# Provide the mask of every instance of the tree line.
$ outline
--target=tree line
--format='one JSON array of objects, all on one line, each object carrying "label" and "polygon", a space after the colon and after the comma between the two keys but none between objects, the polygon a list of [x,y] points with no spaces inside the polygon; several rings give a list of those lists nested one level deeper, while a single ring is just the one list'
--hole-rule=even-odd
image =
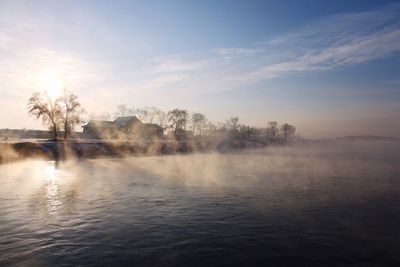
[{"label": "tree line", "polygon": [[104,113],[99,116],[92,114],[91,119],[111,120],[120,117],[135,116],[145,123],[155,123],[162,127],[165,131],[177,135],[184,134],[188,134],[196,136],[228,136],[246,139],[254,137],[263,137],[272,142],[277,141],[287,142],[288,140],[296,138],[296,127],[287,123],[280,125],[275,121],[267,122],[266,127],[262,128],[253,127],[239,122],[239,117],[232,117],[223,122],[214,123],[208,120],[206,116],[202,113],[196,112],[192,113],[184,109],[176,108],[166,112],[154,106],[138,108],[130,108],[125,105],[119,105],[116,112],[112,115],[108,113]]},{"label": "tree line", "polygon": [[[285,123],[279,126],[276,121],[271,121],[267,123],[266,127],[262,128],[253,127],[239,122],[239,117],[232,117],[224,122],[214,123],[208,120],[204,114],[198,112],[192,113],[184,109],[176,108],[166,112],[156,107],[130,108],[125,105],[119,105],[113,116],[108,113],[105,113],[99,116],[93,114],[89,116],[92,119],[110,120],[120,117],[135,116],[143,122],[156,124],[163,128],[165,132],[175,135],[225,137],[229,137],[245,139],[254,138],[265,138],[272,142],[287,142],[288,140],[296,138],[296,128],[292,125]],[[76,126],[84,122],[83,115],[85,112],[80,103],[77,96],[65,90],[63,95],[57,98],[53,99],[45,92],[34,92],[28,103],[28,113],[39,119],[41,119],[44,125],[48,126],[54,139],[58,139],[60,131],[63,131],[65,140],[69,138],[74,131]]]}]

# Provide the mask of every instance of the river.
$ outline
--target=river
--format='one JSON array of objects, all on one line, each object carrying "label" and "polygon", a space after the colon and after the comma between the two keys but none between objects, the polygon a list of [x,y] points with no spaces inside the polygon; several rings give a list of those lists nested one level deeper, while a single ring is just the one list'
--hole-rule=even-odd
[{"label": "river", "polygon": [[400,266],[400,142],[374,143],[349,142],[348,143],[270,148],[229,154],[216,153],[164,156],[135,157],[120,159],[71,160],[57,164],[51,161],[24,161],[0,166],[0,266],[248,266],[316,266],[325,265]]}]

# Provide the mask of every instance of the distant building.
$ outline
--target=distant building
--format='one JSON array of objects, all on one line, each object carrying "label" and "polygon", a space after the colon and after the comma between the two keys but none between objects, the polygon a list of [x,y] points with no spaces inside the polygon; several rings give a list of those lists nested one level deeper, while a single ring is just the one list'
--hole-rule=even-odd
[{"label": "distant building", "polygon": [[120,117],[112,121],[106,121],[92,120],[86,125],[82,126],[84,135],[88,138],[99,138],[116,139],[121,138],[126,139],[145,138],[149,139],[156,137],[162,137],[164,132],[162,127],[156,124],[147,123],[143,123],[135,116],[130,116],[128,117]]}]

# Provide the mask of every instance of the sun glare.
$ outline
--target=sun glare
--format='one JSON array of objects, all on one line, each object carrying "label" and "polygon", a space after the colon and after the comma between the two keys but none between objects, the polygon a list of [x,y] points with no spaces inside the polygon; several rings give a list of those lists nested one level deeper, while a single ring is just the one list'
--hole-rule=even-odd
[{"label": "sun glare", "polygon": [[44,90],[48,93],[50,97],[54,98],[60,96],[62,93],[63,87],[61,81],[55,76],[50,74],[46,74],[41,77],[42,86],[43,90]]}]

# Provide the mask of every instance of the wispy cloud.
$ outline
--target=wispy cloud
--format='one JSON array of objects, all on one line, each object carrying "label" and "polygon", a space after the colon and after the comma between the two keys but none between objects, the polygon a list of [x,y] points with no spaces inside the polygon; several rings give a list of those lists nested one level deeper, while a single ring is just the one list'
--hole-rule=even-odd
[{"label": "wispy cloud", "polygon": [[16,96],[20,96],[24,95],[26,98],[26,93],[35,90],[39,90],[43,84],[42,77],[45,75],[50,75],[62,81],[62,86],[69,88],[79,88],[85,84],[98,82],[110,75],[111,71],[106,64],[93,62],[84,60],[78,56],[72,54],[57,52],[53,50],[43,49],[26,49],[24,50],[18,50],[18,54],[0,59],[0,76],[3,82],[3,90],[7,90]]},{"label": "wispy cloud", "polygon": [[288,73],[318,70],[327,70],[344,66],[357,64],[389,56],[394,53],[400,52],[400,29],[392,29],[390,30],[385,30],[362,37],[354,39],[344,44],[333,44],[325,48],[315,49],[311,49],[302,55],[295,58],[289,61],[267,65],[239,78],[250,83],[265,79],[275,78]]},{"label": "wispy cloud", "polygon": [[264,49],[260,48],[256,49],[246,48],[213,48],[215,49],[211,49],[211,52],[216,54],[219,55],[225,56],[240,55],[250,55],[264,52]]},{"label": "wispy cloud", "polygon": [[[246,47],[222,47],[181,55],[169,55],[146,59],[134,64],[127,63],[99,61],[95,62],[78,53],[68,53],[50,48],[30,47],[20,44],[28,38],[33,45],[38,38],[48,38],[54,30],[54,26],[46,28],[43,21],[33,22],[35,32],[42,27],[49,35],[34,37],[30,33],[32,25],[28,22],[13,24],[8,21],[3,21],[0,36],[0,48],[9,53],[0,60],[0,70],[2,77],[30,73],[25,76],[31,77],[44,70],[56,71],[63,80],[84,84],[104,80],[106,85],[118,85],[122,88],[156,88],[168,90],[168,86],[181,86],[193,91],[215,91],[236,89],[268,79],[284,77],[296,73],[327,70],[362,63],[389,56],[400,51],[400,5],[391,5],[373,11],[337,15],[321,18],[309,24],[261,43],[250,44]],[[56,29],[66,29],[59,25]],[[7,67],[13,61],[12,67]]]},{"label": "wispy cloud", "polygon": [[166,73],[181,72],[199,69],[206,67],[211,63],[209,59],[191,60],[186,60],[181,56],[173,55],[175,56],[160,57],[153,59],[150,66],[146,72],[151,73]]},{"label": "wispy cloud", "polygon": [[291,59],[284,59],[274,63],[270,63],[256,69],[237,78],[244,83],[254,83],[261,80],[279,77],[293,73],[320,70],[327,70],[344,66],[359,64],[373,60],[390,56],[400,51],[400,5],[393,5],[377,10],[368,12],[339,15],[332,16],[311,24],[299,30],[298,32],[277,37],[265,43],[270,46],[269,52],[276,50],[276,54],[291,55]]},{"label": "wispy cloud", "polygon": [[[108,64],[91,60],[78,52],[59,47],[56,42],[62,42],[60,36],[67,35],[68,28],[66,24],[62,24],[50,17],[42,17],[38,13],[37,17],[27,16],[22,17],[20,13],[5,14],[0,12],[2,15],[0,19],[0,78],[2,82],[1,89],[2,95],[7,94],[16,99],[25,100],[33,90],[42,90],[43,84],[43,77],[47,75],[53,76],[62,81],[62,86],[72,89],[87,87],[89,83],[95,83],[107,77],[111,72],[111,66]],[[69,43],[69,38],[63,41]]]},{"label": "wispy cloud", "polygon": [[184,81],[188,79],[188,76],[183,74],[166,74],[168,75],[156,76],[155,78],[147,80],[139,86],[137,88],[149,89],[152,88],[160,88],[166,86],[167,84],[179,82]]},{"label": "wispy cloud", "polygon": [[265,80],[276,78],[283,78],[295,73],[300,73],[314,71],[324,71],[363,63],[378,59],[387,57],[400,52],[400,5],[391,5],[374,10],[364,12],[340,14],[321,18],[295,30],[256,44],[251,44],[247,47],[236,47],[214,48],[206,51],[194,60],[189,56],[177,56],[163,57],[153,60],[147,72],[162,76],[166,74],[173,75],[186,75],[184,81],[191,81],[190,85],[193,91],[215,91],[236,89]]}]

